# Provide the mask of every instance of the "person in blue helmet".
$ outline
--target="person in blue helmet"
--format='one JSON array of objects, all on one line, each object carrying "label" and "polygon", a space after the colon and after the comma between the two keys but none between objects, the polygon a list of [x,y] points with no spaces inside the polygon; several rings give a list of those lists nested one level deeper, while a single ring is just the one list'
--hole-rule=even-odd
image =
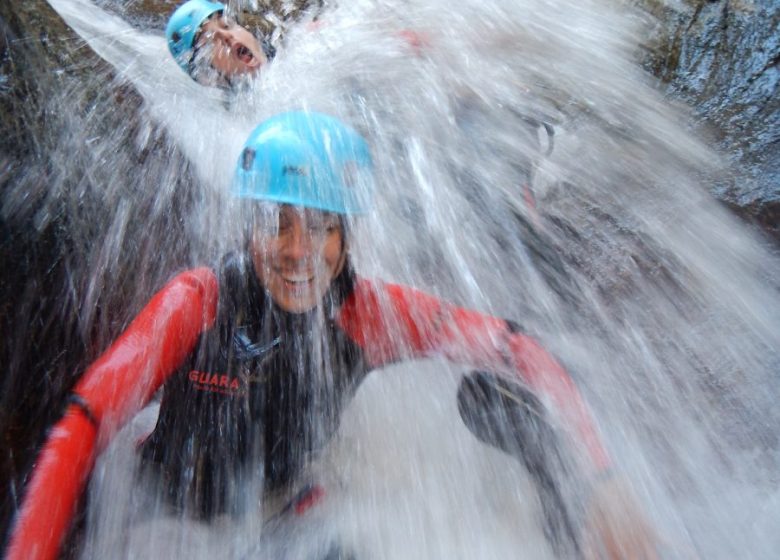
[{"label": "person in blue helmet", "polygon": [[[558,361],[516,323],[457,306],[413,288],[361,277],[355,270],[349,254],[353,220],[371,210],[372,157],[364,137],[333,116],[311,112],[289,112],[265,120],[250,135],[239,158],[232,192],[243,213],[243,244],[214,269],[202,268],[181,272],[155,296],[117,341],[89,368],[75,388],[68,413],[73,426],[105,441],[143,400],[165,382],[157,424],[140,448],[146,476],[178,513],[208,520],[217,516],[241,514],[258,503],[245,489],[261,484],[263,498],[289,504],[282,511],[302,513],[329,491],[304,479],[307,466],[322,451],[339,426],[342,412],[371,371],[400,361],[437,356],[475,368],[461,380],[456,401],[463,422],[476,437],[518,459],[535,481],[544,511],[545,533],[560,558],[656,559],[655,537],[624,483],[616,476],[587,408],[572,379]],[[23,558],[53,531],[41,521],[49,502],[34,494],[73,477],[73,489],[88,477],[71,466],[93,464],[84,455],[86,434],[67,440],[62,425],[52,445],[47,445],[30,484],[33,489],[11,542],[12,559]],[[581,481],[582,507],[567,500],[561,484],[572,479]]]},{"label": "person in blue helmet", "polygon": [[[246,210],[245,247],[225,260],[220,268],[217,321],[185,363],[166,383],[157,426],[142,448],[146,464],[164,480],[165,491],[174,507],[205,517],[241,510],[240,481],[256,476],[263,480],[264,496],[290,496],[296,512],[328,491],[313,485],[298,493],[296,481],[339,426],[340,414],[371,370],[394,362],[442,354],[456,363],[470,362],[477,368],[461,381],[457,403],[463,422],[476,437],[518,458],[535,480],[544,509],[546,534],[561,557],[575,557],[597,541],[608,558],[655,558],[648,526],[616,478],[586,407],[565,369],[516,323],[458,307],[408,287],[363,278],[354,271],[348,250],[352,220],[369,211],[373,163],[366,141],[355,130],[331,116],[310,112],[289,112],[259,124],[246,142],[237,166],[233,194]],[[560,490],[559,477],[573,469],[573,450],[585,456],[589,494],[584,518],[571,510]],[[570,438],[552,428],[552,417],[562,421]],[[541,400],[556,404],[556,410],[547,410]]]},{"label": "person in blue helmet", "polygon": [[260,43],[252,33],[227,16],[226,12],[227,8],[224,4],[207,0],[188,0],[174,11],[167,24],[165,34],[169,50],[179,66],[195,80],[206,85],[228,85],[240,76],[252,76],[261,70],[273,56],[273,48],[266,42]]}]

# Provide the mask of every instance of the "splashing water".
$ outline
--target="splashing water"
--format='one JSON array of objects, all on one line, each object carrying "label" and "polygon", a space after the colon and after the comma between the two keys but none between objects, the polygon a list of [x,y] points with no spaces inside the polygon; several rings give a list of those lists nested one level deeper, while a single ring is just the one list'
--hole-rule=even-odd
[{"label": "splashing water", "polygon": [[[603,0],[364,2],[326,12],[316,32],[303,23],[291,25],[276,61],[256,80],[227,93],[193,84],[169,58],[161,35],[144,33],[83,0],[49,0],[53,7],[143,98],[138,143],[158,150],[157,123],[183,156],[137,170],[139,187],[130,194],[111,187],[112,131],[88,144],[96,155],[86,165],[104,184],[100,241],[72,269],[75,298],[82,307],[83,333],[94,332],[94,304],[125,258],[141,263],[145,280],[127,288],[127,308],[137,308],[178,250],[176,265],[196,263],[226,251],[236,241],[225,193],[243,140],[255,125],[275,112],[302,107],[335,114],[356,125],[370,140],[378,172],[373,213],[356,223],[351,242],[360,273],[410,284],[469,307],[518,320],[566,364],[591,406],[607,446],[665,540],[668,558],[772,558],[780,543],[773,527],[780,515],[778,432],[780,417],[772,405],[778,390],[780,314],[777,295],[778,260],[705,192],[706,184],[723,171],[718,157],[685,129],[686,113],[665,99],[634,61],[649,21]],[[146,410],[101,458],[92,480],[85,557],[300,558],[337,538],[368,558],[453,558],[554,557],[538,526],[538,500],[520,465],[476,441],[456,419],[455,390],[462,368],[435,362],[401,365],[372,375],[345,414],[339,434],[315,468],[334,481],[327,501],[308,517],[272,531],[255,517],[207,526],[166,514],[158,499],[134,485],[134,441],[154,422],[154,409]],[[61,181],[48,186],[74,212],[71,235],[90,237],[81,220],[83,191],[63,192],[69,162],[62,162]],[[172,201],[182,188],[189,190],[175,238],[188,241],[161,249]],[[146,212],[158,227],[146,230],[131,227],[130,218]],[[425,41],[412,46],[400,33],[411,28]],[[75,120],[71,134],[84,134]],[[128,171],[117,161],[113,172]]]}]

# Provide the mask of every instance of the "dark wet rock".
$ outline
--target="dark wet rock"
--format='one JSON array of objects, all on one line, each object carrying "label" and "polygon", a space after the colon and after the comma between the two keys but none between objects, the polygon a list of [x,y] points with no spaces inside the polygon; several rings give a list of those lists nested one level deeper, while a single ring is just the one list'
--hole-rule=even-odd
[{"label": "dark wet rock", "polygon": [[649,67],[667,86],[670,94],[685,101],[693,107],[699,123],[728,156],[733,165],[734,175],[712,186],[712,192],[738,213],[761,225],[780,240],[780,2],[741,0],[686,0],[674,3],[652,0],[640,1],[660,22],[648,62]]},{"label": "dark wet rock", "polygon": [[[0,382],[0,532],[5,535],[11,517],[18,505],[25,479],[48,426],[61,414],[63,399],[85,366],[114,338],[150,293],[182,263],[188,253],[180,218],[197,186],[181,156],[165,141],[163,133],[147,120],[141,99],[128,85],[115,81],[109,66],[92,53],[43,0],[0,3],[0,184],[0,341],[0,356],[3,366]],[[178,177],[165,176],[164,169],[181,160]],[[155,185],[162,181],[173,186],[161,200]]]}]

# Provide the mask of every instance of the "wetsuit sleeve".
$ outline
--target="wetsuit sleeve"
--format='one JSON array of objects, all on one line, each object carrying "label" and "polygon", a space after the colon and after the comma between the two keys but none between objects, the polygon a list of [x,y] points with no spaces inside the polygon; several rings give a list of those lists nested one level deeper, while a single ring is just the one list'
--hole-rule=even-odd
[{"label": "wetsuit sleeve", "polygon": [[6,558],[10,560],[55,559],[63,538],[67,531],[78,501],[98,453],[107,445],[118,430],[144,406],[169,375],[173,373],[193,348],[201,333],[214,322],[217,302],[217,282],[212,270],[203,268],[187,271],[177,276],[155,295],[124,332],[100,358],[90,366],[77,383],[64,416],[52,429],[34,469],[10,539]]},{"label": "wetsuit sleeve", "polygon": [[583,400],[572,380],[561,364],[534,339],[520,332],[508,321],[446,303],[432,296],[405,286],[375,283],[358,278],[353,294],[342,308],[339,318],[342,327],[363,349],[370,365],[376,367],[395,361],[441,355],[454,362],[471,364],[477,368],[505,372],[519,376],[524,384],[530,388],[571,436],[573,441],[578,442],[595,470],[600,471],[610,467],[608,456],[598,437],[594,424]]}]

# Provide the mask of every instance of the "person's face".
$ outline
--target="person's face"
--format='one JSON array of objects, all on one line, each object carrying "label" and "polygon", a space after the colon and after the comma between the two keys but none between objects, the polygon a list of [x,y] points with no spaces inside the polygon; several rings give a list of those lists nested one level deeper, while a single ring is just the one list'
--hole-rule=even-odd
[{"label": "person's face", "polygon": [[337,214],[286,205],[282,205],[275,211],[265,212],[255,220],[251,242],[251,251],[255,271],[262,284],[277,305],[286,312],[301,313],[311,310],[319,304],[334,278],[342,271],[346,257],[346,251],[341,223]]},{"label": "person's face", "polygon": [[204,51],[213,69],[228,78],[240,75],[254,73],[267,63],[267,59],[258,41],[248,30],[220,14],[217,14],[206,21],[201,27],[196,42],[197,48]]}]

